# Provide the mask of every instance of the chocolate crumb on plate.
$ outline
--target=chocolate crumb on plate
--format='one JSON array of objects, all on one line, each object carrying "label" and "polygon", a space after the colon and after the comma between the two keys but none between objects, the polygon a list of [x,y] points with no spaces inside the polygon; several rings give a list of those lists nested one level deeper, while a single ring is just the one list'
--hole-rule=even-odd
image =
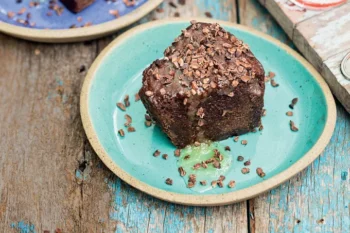
[{"label": "chocolate crumb on plate", "polygon": [[275,77],[275,73],[270,71],[268,73],[269,78],[274,78]]},{"label": "chocolate crumb on plate", "polygon": [[125,126],[127,126],[127,127],[131,125],[132,121],[132,117],[130,115],[126,114],[125,113],[125,118],[127,122],[126,121]]},{"label": "chocolate crumb on plate", "polygon": [[218,181],[216,180],[215,180],[211,182],[211,185],[214,189],[217,185]]},{"label": "chocolate crumb on plate", "polygon": [[224,188],[222,187],[224,186],[222,181],[220,180],[218,180],[217,183],[220,188]]},{"label": "chocolate crumb on plate", "polygon": [[234,188],[235,184],[235,182],[236,181],[232,180],[228,183],[228,187],[230,188]]},{"label": "chocolate crumb on plate", "polygon": [[196,175],[194,174],[190,174],[188,179],[188,183],[187,187],[190,188],[194,187],[196,183]]},{"label": "chocolate crumb on plate", "polygon": [[168,155],[167,154],[163,154],[162,157],[165,161],[166,160],[168,159]]},{"label": "chocolate crumb on plate", "polygon": [[292,109],[294,109],[294,107],[297,103],[298,102],[298,98],[293,98],[290,105],[288,106]]},{"label": "chocolate crumb on plate", "polygon": [[218,180],[220,181],[224,181],[226,177],[222,175],[221,174]]},{"label": "chocolate crumb on plate", "polygon": [[177,157],[179,157],[181,153],[181,150],[180,149],[176,149],[174,152],[174,155]]},{"label": "chocolate crumb on plate", "polygon": [[291,119],[290,124],[290,128],[293,132],[297,132],[299,130],[295,125],[295,124]]},{"label": "chocolate crumb on plate", "polygon": [[123,129],[119,129],[121,130],[118,130],[119,135],[122,137],[126,136],[125,135],[125,133]]},{"label": "chocolate crumb on plate", "polygon": [[261,124],[259,127],[259,131],[262,131],[264,128],[265,127]]},{"label": "chocolate crumb on plate", "polygon": [[152,125],[152,121],[147,121],[146,119],[145,124],[146,127],[151,127]]},{"label": "chocolate crumb on plate", "polygon": [[193,165],[193,169],[196,170],[200,168],[201,167],[201,163],[197,163]]},{"label": "chocolate crumb on plate", "polygon": [[136,103],[138,101],[140,100],[140,97],[138,93],[136,93],[134,98]]},{"label": "chocolate crumb on plate", "polygon": [[206,186],[207,184],[206,180],[202,180],[201,182],[200,180],[200,184],[203,186]]},{"label": "chocolate crumb on plate", "polygon": [[244,166],[247,166],[251,165],[251,161],[249,160],[248,160],[244,162]]},{"label": "chocolate crumb on plate", "polygon": [[162,153],[158,150],[156,150],[153,154],[154,157],[157,157]]},{"label": "chocolate crumb on plate", "polygon": [[266,114],[267,110],[265,109],[263,109],[262,112],[262,116],[266,116]]},{"label": "chocolate crumb on plate", "polygon": [[167,178],[165,182],[167,185],[172,185],[173,184],[173,180],[169,178]]},{"label": "chocolate crumb on plate", "polygon": [[118,108],[123,111],[126,111],[126,108],[124,104],[120,102],[118,102],[117,105]]},{"label": "chocolate crumb on plate", "polygon": [[280,85],[273,79],[271,79],[271,86],[273,87],[277,87]]},{"label": "chocolate crumb on plate", "polygon": [[287,114],[285,115],[289,116],[293,116],[293,112],[291,111],[289,111],[285,113]]},{"label": "chocolate crumb on plate", "polygon": [[219,169],[221,168],[221,163],[217,161],[214,161],[213,163],[213,167]]},{"label": "chocolate crumb on plate", "polygon": [[152,118],[147,114],[145,114],[145,120],[148,121],[152,121]]},{"label": "chocolate crumb on plate", "polygon": [[125,95],[124,100],[125,107],[129,107],[130,106],[129,95]]},{"label": "chocolate crumb on plate", "polygon": [[231,151],[230,147],[229,146],[225,146],[225,151]]},{"label": "chocolate crumb on plate", "polygon": [[190,157],[190,155],[186,155],[184,158],[184,160],[188,160]]},{"label": "chocolate crumb on plate", "polygon": [[179,167],[178,170],[181,177],[185,176],[186,175],[186,171],[182,168],[184,167]]},{"label": "chocolate crumb on plate", "polygon": [[134,127],[130,126],[127,128],[128,132],[135,132],[136,130]]},{"label": "chocolate crumb on plate", "polygon": [[246,174],[250,172],[250,169],[245,167],[241,169],[242,174]]},{"label": "chocolate crumb on plate", "polygon": [[234,142],[238,142],[239,138],[239,136],[235,136],[237,137],[234,137]]},{"label": "chocolate crumb on plate", "polygon": [[257,173],[259,177],[263,178],[266,174],[264,173],[262,168],[258,167],[256,170]]},{"label": "chocolate crumb on plate", "polygon": [[201,164],[202,166],[202,167],[206,169],[207,168],[208,168],[207,162],[206,164],[203,160]]},{"label": "chocolate crumb on plate", "polygon": [[240,156],[237,157],[237,161],[238,161],[242,162],[244,159],[244,157],[240,155]]},{"label": "chocolate crumb on plate", "polygon": [[246,140],[242,140],[241,143],[243,145],[247,145],[248,143],[248,141]]}]

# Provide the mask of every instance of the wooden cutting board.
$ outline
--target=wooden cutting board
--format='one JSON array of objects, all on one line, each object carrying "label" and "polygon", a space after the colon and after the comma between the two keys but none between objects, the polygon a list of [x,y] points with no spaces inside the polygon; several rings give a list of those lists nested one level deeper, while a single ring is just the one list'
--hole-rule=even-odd
[{"label": "wooden cutting board", "polygon": [[323,11],[316,11],[306,10],[296,6],[287,0],[259,0],[262,5],[267,9],[278,22],[300,51],[306,58],[321,74],[327,82],[333,93],[350,114],[350,82],[341,72],[340,66],[342,61],[346,54],[350,52],[350,0],[340,6]]}]

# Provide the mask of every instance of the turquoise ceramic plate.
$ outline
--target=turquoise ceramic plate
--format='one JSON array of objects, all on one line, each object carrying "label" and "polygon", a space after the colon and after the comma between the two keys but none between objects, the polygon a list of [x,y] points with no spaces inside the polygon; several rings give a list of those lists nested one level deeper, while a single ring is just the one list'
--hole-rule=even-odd
[{"label": "turquoise ceramic plate", "polygon": [[[229,31],[250,45],[253,52],[262,63],[266,71],[276,72],[276,81],[281,85],[276,88],[266,85],[265,104],[267,115],[263,119],[264,131],[244,135],[239,138],[248,140],[247,146],[236,143],[231,138],[221,142],[221,145],[230,145],[233,158],[232,168],[226,176],[228,180],[236,180],[236,186],[232,189],[226,187],[213,189],[203,193],[199,193],[187,188],[177,169],[177,158],[173,155],[174,147],[158,127],[146,128],[144,124],[145,109],[141,101],[134,102],[134,94],[141,88],[142,71],[154,60],[161,57],[164,50],[180,33],[180,31],[189,25],[189,20],[175,20],[157,21],[139,26],[127,32],[115,40],[101,53],[92,66],[84,83],[81,96],[81,111],[84,128],[93,147],[104,163],[117,175],[126,182],[138,189],[158,198],[172,202],[190,205],[218,205],[231,203],[248,199],[277,186],[299,172],[312,162],[322,151],[330,140],[335,124],[336,110],[333,98],[327,85],[316,71],[302,57],[285,45],[266,35],[249,28],[225,22],[216,21]],[[136,133],[127,133],[123,139],[116,134],[117,130],[124,127],[124,113],[116,107],[116,102],[122,102],[126,94],[130,95],[131,104],[126,113],[132,116]],[[239,154],[251,160],[250,173],[245,175],[241,174],[242,163],[235,161]],[[286,116],[291,100],[295,97],[300,98],[292,117]],[[163,160],[160,156],[156,158],[151,155],[157,149],[170,155],[168,160]],[[288,128],[291,119],[299,126],[299,132],[293,132]],[[259,178],[254,170],[261,166],[266,174],[264,178]],[[164,180],[169,177],[173,179],[173,186],[166,185]]]}]

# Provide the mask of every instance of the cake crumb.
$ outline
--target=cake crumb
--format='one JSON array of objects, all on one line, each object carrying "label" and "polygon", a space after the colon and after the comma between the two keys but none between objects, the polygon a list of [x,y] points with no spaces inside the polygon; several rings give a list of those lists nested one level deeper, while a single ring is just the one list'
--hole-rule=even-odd
[{"label": "cake crumb", "polygon": [[251,165],[251,161],[249,160],[248,160],[244,162],[244,166],[247,166]]},{"label": "cake crumb", "polygon": [[162,153],[158,150],[156,150],[153,154],[154,157],[157,157]]},{"label": "cake crumb", "polygon": [[214,189],[217,185],[217,181],[216,180],[211,182],[211,185]]},{"label": "cake crumb", "polygon": [[172,185],[173,184],[173,180],[169,178],[167,178],[165,182],[167,185]]},{"label": "cake crumb", "polygon": [[221,181],[223,181],[227,178],[223,175],[220,175],[220,176],[218,180]]},{"label": "cake crumb", "polygon": [[273,79],[271,79],[271,83],[270,81],[272,87],[277,87],[280,85]]},{"label": "cake crumb", "polygon": [[238,142],[239,138],[239,136],[235,136],[237,137],[234,137],[234,142]]},{"label": "cake crumb", "polygon": [[232,180],[228,183],[228,187],[230,188],[234,188],[235,186],[235,182],[236,181]]},{"label": "cake crumb", "polygon": [[223,188],[223,183],[220,179],[219,181],[217,181],[218,186],[221,188]]},{"label": "cake crumb", "polygon": [[245,167],[241,169],[242,174],[246,174],[250,172],[250,169]]},{"label": "cake crumb", "polygon": [[184,160],[188,160],[190,157],[190,155],[186,155],[184,158]]},{"label": "cake crumb", "polygon": [[146,119],[145,124],[146,127],[151,127],[152,125],[152,121],[147,121]]},{"label": "cake crumb", "polygon": [[138,93],[136,93],[135,96],[135,102],[139,101],[140,99],[140,97]]},{"label": "cake crumb", "polygon": [[244,159],[244,157],[240,155],[240,156],[237,157],[237,161],[238,161],[242,162]]},{"label": "cake crumb", "polygon": [[167,154],[163,154],[162,157],[165,161],[166,160],[168,159],[168,155]]},{"label": "cake crumb", "polygon": [[177,157],[179,157],[181,153],[181,150],[180,149],[176,149],[174,152],[174,155]]},{"label": "cake crumb", "polygon": [[275,73],[270,71],[268,73],[269,78],[274,78],[275,77]]},{"label": "cake crumb", "polygon": [[225,146],[225,151],[231,151],[231,148],[229,146]]},{"label": "cake crumb", "polygon": [[124,104],[120,102],[118,102],[117,105],[118,108],[123,111],[126,111],[126,108]]},{"label": "cake crumb", "polygon": [[201,163],[195,163],[197,164],[193,165],[193,169],[196,170],[200,168],[201,167]]},{"label": "cake crumb", "polygon": [[262,131],[264,128],[265,127],[261,124],[259,127],[259,131]]},{"label": "cake crumb", "polygon": [[135,132],[136,130],[134,127],[130,126],[129,126],[127,130],[129,131],[127,132]]},{"label": "cake crumb", "polygon": [[298,98],[293,98],[290,105],[288,106],[292,109],[294,109],[294,107],[297,103],[298,102]]},{"label": "cake crumb", "polygon": [[291,119],[290,124],[290,128],[293,132],[297,132],[299,130],[295,125],[295,124]]},{"label": "cake crumb", "polygon": [[182,168],[184,167],[179,167],[178,170],[181,177],[185,176],[186,175],[186,171]]},{"label": "cake crumb", "polygon": [[258,167],[256,170],[257,173],[259,177],[263,178],[266,174],[264,173],[262,168]]},{"label": "cake crumb", "polygon": [[121,130],[118,130],[119,135],[122,137],[126,136],[125,135],[125,133],[123,129],[119,129]]},{"label": "cake crumb", "polygon": [[291,111],[289,111],[285,113],[287,114],[285,115],[289,116],[293,116],[293,112]]},{"label": "cake crumb", "polygon": [[125,107],[129,107],[130,106],[129,95],[125,95],[124,99],[124,103]]},{"label": "cake crumb", "polygon": [[246,140],[242,140],[241,143],[243,145],[247,145],[248,143],[248,141]]},{"label": "cake crumb", "polygon": [[200,180],[200,184],[203,186],[206,186],[207,184],[206,180],[202,180],[201,182]]}]

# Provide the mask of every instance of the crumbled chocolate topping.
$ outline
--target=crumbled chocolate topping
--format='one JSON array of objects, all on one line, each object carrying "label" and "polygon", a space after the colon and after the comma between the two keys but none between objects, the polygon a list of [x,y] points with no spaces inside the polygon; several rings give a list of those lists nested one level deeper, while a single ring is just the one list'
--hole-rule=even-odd
[{"label": "crumbled chocolate topping", "polygon": [[173,184],[173,180],[169,178],[167,178],[165,182],[167,185],[172,185]]},{"label": "crumbled chocolate topping", "polygon": [[228,185],[229,188],[234,188],[235,184],[235,181],[233,180],[231,180]]},{"label": "crumbled chocolate topping", "polygon": [[186,175],[186,171],[182,168],[184,167],[179,167],[178,170],[181,177],[182,175],[182,177]]},{"label": "crumbled chocolate topping", "polygon": [[[256,79],[256,75],[252,68],[250,60],[253,56],[248,46],[231,34],[227,32],[217,24],[199,23],[193,21],[191,26],[181,32],[182,33],[175,41],[172,45],[165,50],[165,59],[156,61],[147,72],[156,80],[165,85],[165,93],[172,97],[175,89],[184,96],[202,96],[214,90],[233,97],[235,88],[242,83],[252,82],[253,79]],[[156,89],[153,91],[146,91],[147,97],[151,97],[155,94]],[[171,84],[176,78],[177,84]]]},{"label": "crumbled chocolate topping", "polygon": [[256,169],[256,171],[259,177],[260,176],[262,178],[266,175],[263,171],[263,169],[259,167]]}]

